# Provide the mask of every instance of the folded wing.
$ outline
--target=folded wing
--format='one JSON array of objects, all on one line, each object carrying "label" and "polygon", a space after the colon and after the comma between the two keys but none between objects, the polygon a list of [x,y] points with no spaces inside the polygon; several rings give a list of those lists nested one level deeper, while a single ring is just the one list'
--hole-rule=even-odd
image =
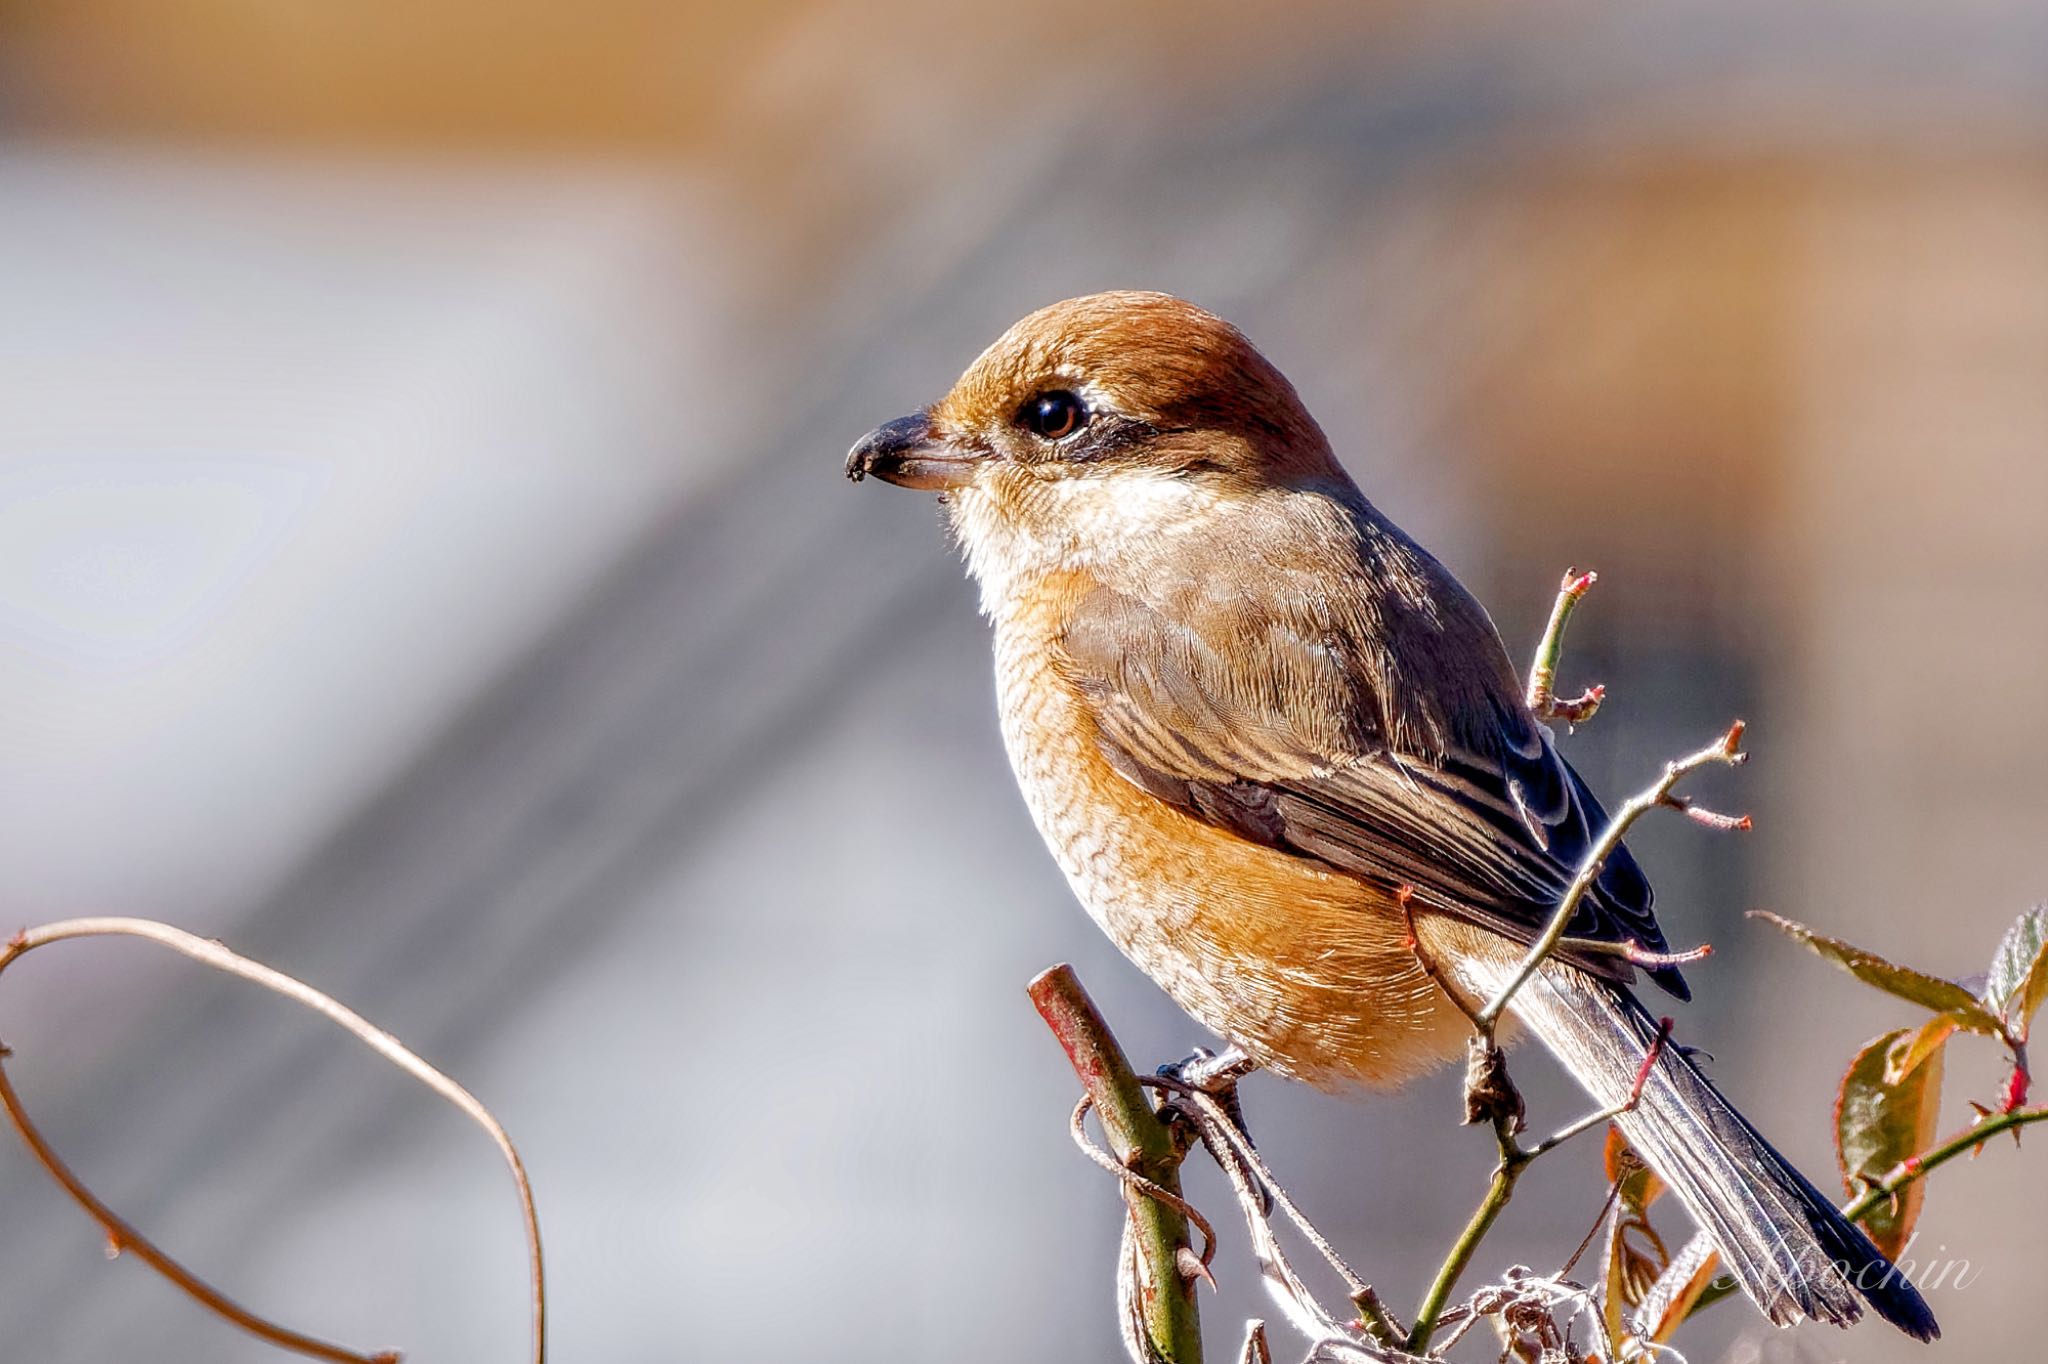
[{"label": "folded wing", "polygon": [[[1527,944],[1540,934],[1607,820],[1603,809],[1508,686],[1493,685],[1444,705],[1447,689],[1425,685],[1437,655],[1425,646],[1462,622],[1366,622],[1340,602],[1285,593],[1285,618],[1191,590],[1158,605],[1106,587],[1082,596],[1066,620],[1059,665],[1090,706],[1103,755],[1124,777],[1159,799],[1237,835],[1390,887],[1412,886],[1417,902]],[[1626,849],[1618,849],[1575,911],[1567,936],[1663,952],[1667,946],[1652,912],[1652,890]],[[1595,975],[1626,982],[1635,970],[1622,956],[1581,951],[1564,955]],[[1501,646],[1481,613],[1484,639],[1443,639],[1442,652]],[[1676,968],[1653,970],[1653,979],[1682,998],[1688,993]],[[1417,640],[1414,659],[1386,657],[1387,641]],[[1497,672],[1513,681],[1503,655]],[[1473,686],[1469,664],[1458,681]]]}]

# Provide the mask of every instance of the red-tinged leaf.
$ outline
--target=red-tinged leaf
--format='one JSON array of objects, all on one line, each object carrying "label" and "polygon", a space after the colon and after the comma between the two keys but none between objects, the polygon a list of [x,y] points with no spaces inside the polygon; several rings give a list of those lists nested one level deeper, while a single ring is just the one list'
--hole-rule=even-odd
[{"label": "red-tinged leaf", "polygon": [[[1663,1191],[1663,1184],[1628,1145],[1617,1127],[1610,1123],[1604,1153],[1607,1172],[1618,1192],[1602,1247],[1603,1319],[1619,1361],[1645,1360],[1652,1356],[1633,1327],[1638,1310],[1661,1281],[1672,1259],[1668,1249],[1648,1219],[1647,1210]],[[1710,1271],[1696,1288],[1688,1283],[1686,1303],[1679,1311],[1681,1318],[1712,1278]],[[1660,1302],[1651,1309],[1661,1322],[1670,1305]]]},{"label": "red-tinged leaf", "polygon": [[1642,1164],[1620,1131],[1618,1124],[1610,1122],[1605,1133],[1603,1145],[1603,1162],[1606,1175],[1610,1184],[1617,1184],[1630,1172]]},{"label": "red-tinged leaf", "polygon": [[[1842,1080],[1836,1110],[1837,1158],[1847,1191],[1854,1196],[1862,1184],[1881,1179],[1903,1161],[1927,1149],[1935,1140],[1944,1052],[1936,1047],[1896,1085],[1886,1083],[1887,1058],[1911,1031],[1901,1029],[1874,1039],[1858,1054]],[[1924,1181],[1914,1181],[1862,1220],[1863,1229],[1888,1257],[1896,1257],[1909,1237],[1924,1198]]]},{"label": "red-tinged leaf", "polygon": [[2001,1016],[2020,1038],[2025,1038],[2030,1020],[2048,996],[2048,910],[2038,906],[2021,914],[2004,936],[1993,959],[1984,989],[1984,1001],[1991,1011]]},{"label": "red-tinged leaf", "polygon": [[1609,1122],[1602,1154],[1609,1183],[1616,1187],[1618,1203],[1634,1212],[1644,1212],[1663,1191],[1663,1183],[1629,1145],[1616,1124]]},{"label": "red-tinged leaf", "polygon": [[1929,1058],[1938,1054],[1960,1025],[1953,1014],[1944,1013],[1935,1016],[1916,1029],[1906,1031],[1888,1051],[1884,1072],[1884,1083],[1895,1087]]},{"label": "red-tinged leaf", "polygon": [[1804,926],[1765,911],[1750,911],[1750,917],[1762,919],[1862,980],[1893,995],[1934,1011],[1953,1014],[1960,1027],[1993,1036],[2002,1036],[2002,1020],[1973,994],[1954,982],[1892,962],[1876,954],[1843,941],[1813,932]]}]

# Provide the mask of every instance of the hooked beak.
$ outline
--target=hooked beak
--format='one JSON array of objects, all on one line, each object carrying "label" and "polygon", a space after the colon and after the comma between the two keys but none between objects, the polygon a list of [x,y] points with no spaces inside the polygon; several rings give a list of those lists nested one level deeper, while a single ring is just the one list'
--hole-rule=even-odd
[{"label": "hooked beak", "polygon": [[856,483],[870,475],[895,485],[912,489],[943,491],[970,483],[978,456],[959,452],[942,440],[934,439],[926,415],[918,413],[890,421],[865,436],[850,449],[846,463],[846,476]]}]

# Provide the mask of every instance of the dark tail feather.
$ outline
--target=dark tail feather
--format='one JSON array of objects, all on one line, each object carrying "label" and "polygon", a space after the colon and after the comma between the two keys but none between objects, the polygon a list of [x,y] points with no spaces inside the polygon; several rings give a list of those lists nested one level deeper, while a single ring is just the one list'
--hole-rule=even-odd
[{"label": "dark tail feather", "polygon": [[[1859,1293],[1882,1318],[1922,1341],[1935,1338],[1940,1330],[1924,1300],[1908,1280],[1741,1116],[1677,1047],[1664,1048],[1636,1107],[1618,1120],[1624,1135],[1718,1245],[1724,1266],[1772,1321],[1783,1326],[1806,1316],[1846,1326],[1860,1315]],[[1629,992],[1561,964],[1551,964],[1525,985],[1512,1002],[1516,1013],[1601,1105],[1617,1105],[1629,1095],[1658,1027]]]}]

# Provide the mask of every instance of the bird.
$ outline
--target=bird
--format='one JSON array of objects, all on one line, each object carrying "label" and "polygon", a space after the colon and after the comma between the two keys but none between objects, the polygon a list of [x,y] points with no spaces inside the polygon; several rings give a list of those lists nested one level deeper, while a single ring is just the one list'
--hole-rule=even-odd
[{"label": "bird", "polygon": [[[1607,824],[1606,812],[1528,705],[1498,629],[1456,576],[1365,498],[1287,378],[1230,322],[1170,294],[1120,290],[1066,300],[1030,313],[988,347],[939,401],[870,431],[847,454],[846,475],[936,493],[992,629],[1001,737],[1032,819],[1082,905],[1125,955],[1248,1064],[1335,1091],[1395,1087],[1461,1055],[1473,1028],[1437,973],[1482,1000],[1507,987]],[[1512,1020],[1551,1051],[1598,1105],[1619,1108],[1621,1132],[1715,1244],[1725,1269],[1772,1322],[1855,1322],[1864,1307],[1923,1341],[1939,1330],[1919,1291],[1706,1078],[1687,1049],[1669,1045],[1634,989],[1638,975],[1683,1000],[1690,991],[1655,919],[1650,882],[1624,846],[1616,846],[1575,910],[1565,941],[1510,998]]]}]

